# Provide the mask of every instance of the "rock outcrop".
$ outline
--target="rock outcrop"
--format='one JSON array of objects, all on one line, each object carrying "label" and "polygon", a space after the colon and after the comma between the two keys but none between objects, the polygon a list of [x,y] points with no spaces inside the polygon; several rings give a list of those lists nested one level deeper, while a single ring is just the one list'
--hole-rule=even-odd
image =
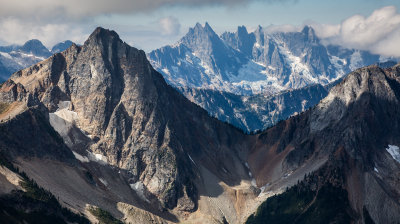
[{"label": "rock outcrop", "polygon": [[[242,132],[209,116],[204,110],[191,103],[171,87],[166,84],[162,76],[153,69],[147,60],[144,52],[131,47],[122,41],[115,32],[98,28],[91,35],[82,47],[74,45],[65,52],[56,54],[34,66],[15,73],[2,88],[2,95],[6,101],[16,100],[19,96],[25,94],[31,103],[43,106],[49,113],[50,123],[79,158],[97,158],[99,161],[129,172],[127,182],[133,186],[138,186],[160,201],[162,207],[172,209],[177,207],[184,211],[195,211],[198,194],[195,183],[201,180],[197,178],[201,174],[197,166],[203,166],[227,184],[233,184],[249,178],[244,163],[244,156],[249,146]],[[22,91],[13,91],[18,88]]]},{"label": "rock outcrop", "polygon": [[[400,133],[400,120],[398,115],[400,111],[400,88],[399,69],[398,65],[393,67],[384,69],[376,66],[371,66],[356,70],[350,74],[340,83],[331,89],[327,97],[322,100],[316,107],[300,115],[279,123],[259,136],[257,145],[249,156],[249,164],[258,184],[264,185],[266,192],[286,184],[290,176],[304,175],[304,167],[312,166],[330,161],[330,169],[336,169],[341,170],[343,177],[339,178],[340,185],[348,192],[348,199],[351,206],[359,216],[351,217],[361,224],[365,218],[366,211],[375,223],[394,223],[400,218],[398,215],[400,210],[399,201],[400,192],[398,188],[400,167],[395,158],[398,152],[397,147],[400,143],[397,138]],[[282,174],[286,174],[287,179],[281,179]],[[317,177],[322,179],[327,177]]]}]

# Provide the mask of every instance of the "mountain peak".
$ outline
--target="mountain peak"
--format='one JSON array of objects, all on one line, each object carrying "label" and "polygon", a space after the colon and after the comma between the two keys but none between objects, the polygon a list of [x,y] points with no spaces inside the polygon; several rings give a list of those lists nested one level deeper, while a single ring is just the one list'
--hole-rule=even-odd
[{"label": "mountain peak", "polygon": [[200,23],[196,23],[196,25],[194,27],[189,29],[189,33],[188,34],[192,33],[190,32],[199,33],[206,33],[210,35],[216,35],[214,31],[208,23],[207,21],[203,27]]},{"label": "mountain peak", "polygon": [[[214,175],[224,181],[232,183],[248,177],[246,168],[239,163],[241,158],[236,156],[239,148],[235,142],[245,137],[240,131],[212,118],[204,111],[179,94],[174,88],[167,85],[161,75],[155,71],[147,61],[145,53],[129,46],[120,40],[115,32],[101,28],[97,28],[78,52],[72,47],[63,54],[58,54],[36,66],[23,70],[15,75],[12,80],[26,86],[26,97],[32,105],[42,105],[48,109],[43,112],[48,114],[50,123],[58,133],[70,149],[82,156],[77,159],[91,156],[95,152],[102,155],[101,164],[109,164],[122,170],[114,175],[124,175],[125,170],[127,175],[122,177],[127,189],[131,188],[134,195],[137,190],[131,185],[138,182],[142,189],[132,201],[136,203],[137,199],[142,198],[146,207],[147,197],[156,205],[157,212],[165,208],[172,209],[176,207],[183,211],[191,211],[196,208],[197,191],[193,177],[197,178],[196,157],[206,160],[204,167],[212,171]],[[71,119],[59,114],[59,110],[66,110],[68,114],[73,114]],[[7,99],[13,97],[15,91],[7,91]],[[31,96],[40,96],[40,100],[33,101]],[[231,173],[224,173],[220,167],[226,168]],[[5,94],[0,91],[0,102]],[[216,156],[221,152],[228,157]],[[45,94],[57,86],[51,94]],[[3,140],[0,136],[0,147]],[[137,164],[144,165],[140,169]],[[63,124],[58,126],[60,120]]]},{"label": "mountain peak", "polygon": [[316,38],[315,30],[311,27],[311,26],[308,25],[304,26],[304,27],[301,32],[302,33],[307,36],[309,40],[315,40]]},{"label": "mountain peak", "polygon": [[200,23],[196,23],[194,27],[189,29],[188,33],[181,39],[181,42],[185,43],[186,46],[191,46],[195,48],[196,48],[200,47],[199,43],[211,42],[220,41],[218,36],[210,26],[207,21],[203,27]]},{"label": "mountain peak", "polygon": [[94,42],[94,43],[98,43],[99,41],[103,42],[107,42],[113,40],[117,40],[121,41],[118,34],[115,31],[107,29],[101,27],[97,27],[92,33],[87,40],[86,40],[84,45]]},{"label": "mountain peak", "polygon": [[203,29],[203,26],[198,22],[197,22],[194,27],[196,29]]},{"label": "mountain peak", "polygon": [[97,45],[101,48],[103,49],[107,49],[108,47],[106,46],[111,46],[115,43],[123,43],[119,36],[115,31],[107,29],[101,27],[97,27],[92,33],[86,41],[85,40],[84,46],[86,46],[90,48]]},{"label": "mountain peak", "polygon": [[70,46],[74,44],[72,41],[68,40],[61,42],[57,44],[52,47],[51,51],[54,55],[54,53],[58,53],[63,51],[70,47]]},{"label": "mountain peak", "polygon": [[246,27],[244,26],[238,26],[237,31],[238,35],[248,35],[248,32]]},{"label": "mountain peak", "polygon": [[25,43],[23,46],[34,45],[42,45],[43,46],[42,42],[40,40],[36,39],[32,39],[30,40],[29,40],[26,42]]},{"label": "mountain peak", "polygon": [[51,54],[47,48],[42,44],[42,42],[36,39],[32,39],[32,40],[27,41],[19,50],[25,53],[32,54],[43,57],[49,57]]},{"label": "mountain peak", "polygon": [[113,30],[106,29],[101,27],[97,27],[92,33],[89,37],[88,41],[89,40],[95,38],[102,38],[106,37],[110,38],[115,38],[120,39],[118,34]]},{"label": "mountain peak", "polygon": [[301,32],[303,33],[307,33],[308,34],[310,32],[314,32],[313,28],[311,26],[307,25],[305,25],[302,30]]}]

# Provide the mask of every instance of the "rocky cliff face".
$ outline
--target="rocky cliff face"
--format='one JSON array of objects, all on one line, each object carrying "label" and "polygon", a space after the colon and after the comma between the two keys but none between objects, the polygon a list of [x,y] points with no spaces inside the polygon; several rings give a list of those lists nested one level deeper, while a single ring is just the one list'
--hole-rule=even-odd
[{"label": "rocky cliff face", "polygon": [[[307,164],[314,164],[327,156],[335,168],[343,170],[343,178],[339,183],[348,193],[349,202],[356,211],[360,217],[352,217],[359,222],[366,219],[364,209],[376,223],[387,223],[396,222],[399,218],[397,214],[400,208],[398,204],[399,192],[396,186],[399,179],[399,164],[396,160],[397,150],[400,119],[396,115],[400,111],[399,96],[399,66],[385,69],[373,66],[357,70],[346,77],[344,81],[332,88],[327,97],[322,100],[316,107],[299,116],[294,117],[280,123],[259,136],[258,145],[249,157],[252,170],[258,184],[265,185],[266,190],[272,190],[286,181],[280,177],[280,172],[284,172],[288,177],[298,175],[299,170]],[[282,167],[278,168],[270,165],[281,161]],[[384,218],[381,214],[382,212],[386,214]]]},{"label": "rocky cliff face", "polygon": [[[2,96],[8,103],[23,96],[30,102],[30,106],[41,105],[49,112],[49,122],[60,135],[76,157],[84,161],[91,159],[127,171],[127,182],[135,189],[141,188],[149,197],[158,199],[162,207],[172,209],[176,207],[183,211],[191,211],[196,210],[198,193],[195,184],[202,180],[197,178],[201,173],[202,166],[221,180],[229,184],[239,183],[241,179],[248,179],[247,169],[244,165],[244,155],[248,148],[248,143],[241,131],[209,117],[205,111],[191,103],[171,87],[166,84],[162,76],[153,69],[147,60],[144,52],[131,47],[124,43],[115,32],[97,28],[81,48],[75,45],[63,53],[57,54],[38,64],[14,74],[2,88]],[[13,91],[19,87],[22,91]]]}]

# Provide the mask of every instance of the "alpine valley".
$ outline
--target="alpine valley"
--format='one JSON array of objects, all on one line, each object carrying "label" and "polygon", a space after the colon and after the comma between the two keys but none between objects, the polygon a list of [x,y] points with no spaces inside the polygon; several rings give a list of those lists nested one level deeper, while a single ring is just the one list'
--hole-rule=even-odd
[{"label": "alpine valley", "polygon": [[[315,106],[257,134],[250,135],[209,115],[207,111],[187,99],[175,88],[167,84],[162,75],[152,67],[144,51],[131,47],[120,39],[116,32],[98,27],[81,46],[74,45],[32,66],[14,73],[0,88],[0,222],[5,223],[58,223],[277,223],[397,223],[400,219],[400,139],[400,65],[363,67],[350,73],[332,87],[319,86],[326,96]],[[317,78],[313,72],[305,73],[301,77],[275,65],[273,86],[285,89],[290,86],[305,87],[311,82],[315,84],[327,84],[342,77],[346,70],[339,74],[333,66]],[[220,53],[222,62],[216,57],[209,60],[223,64],[219,68],[222,80],[232,80],[240,69],[232,61],[254,65],[243,50],[238,51],[229,44],[222,44],[218,47],[230,50],[230,54]],[[178,62],[194,46],[201,46],[187,36],[181,40],[193,46],[178,44],[173,52],[182,52],[182,57],[172,58]],[[256,90],[232,83],[236,94]],[[206,57],[213,45],[190,56]],[[189,33],[203,31],[212,32],[208,25],[192,29]],[[302,33],[289,35],[303,35],[312,40],[311,29],[305,28]],[[329,68],[329,57],[313,69]],[[225,34],[226,39],[233,45],[235,35]],[[212,79],[209,84],[219,88],[225,86]],[[212,35],[211,42],[222,41],[218,36]],[[306,49],[320,49],[317,39],[314,46]],[[282,46],[278,45],[275,54],[277,59]],[[288,75],[286,79],[279,79],[280,75]],[[306,61],[312,65],[315,59]],[[203,36],[202,41],[210,40]]]}]

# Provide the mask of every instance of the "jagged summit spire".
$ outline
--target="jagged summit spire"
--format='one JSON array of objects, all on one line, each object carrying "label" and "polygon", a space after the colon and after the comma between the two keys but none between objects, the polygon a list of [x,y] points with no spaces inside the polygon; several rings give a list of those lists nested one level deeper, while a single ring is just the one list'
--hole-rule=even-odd
[{"label": "jagged summit spire", "polygon": [[243,34],[247,35],[248,33],[247,29],[243,24],[242,26],[238,26],[237,31],[238,35],[242,35],[240,34],[244,35]]},{"label": "jagged summit spire", "polygon": [[315,33],[314,29],[310,26],[309,25],[305,25],[302,30],[301,32],[306,34],[311,33]]},{"label": "jagged summit spire", "polygon": [[214,30],[211,27],[208,23],[209,22],[205,22],[205,24],[203,27],[198,21],[194,27],[189,29],[189,33],[194,32],[204,32],[213,33],[215,34]]},{"label": "jagged summit spire", "polygon": [[89,37],[85,42],[84,45],[86,45],[92,43],[99,43],[99,41],[103,44],[114,41],[122,42],[122,41],[117,33],[113,30],[106,29],[101,27],[97,27],[92,33]]},{"label": "jagged summit spire", "polygon": [[317,40],[316,33],[315,35],[315,30],[310,26],[309,25],[305,25],[301,32],[307,36],[309,38],[307,39],[313,40]]},{"label": "jagged summit spire", "polygon": [[207,29],[211,29],[212,30],[211,26],[207,23],[209,22],[205,22],[204,28]]},{"label": "jagged summit spire", "polygon": [[200,46],[199,43],[210,42],[215,42],[220,41],[218,36],[207,22],[206,22],[204,26],[203,27],[200,23],[196,23],[194,27],[189,29],[188,33],[180,40],[184,43],[188,46],[192,46],[196,48]]},{"label": "jagged summit spire", "polygon": [[102,36],[106,35],[118,37],[119,39],[119,35],[113,30],[106,29],[102,27],[97,27],[90,36],[89,38],[95,35],[99,35]]}]

